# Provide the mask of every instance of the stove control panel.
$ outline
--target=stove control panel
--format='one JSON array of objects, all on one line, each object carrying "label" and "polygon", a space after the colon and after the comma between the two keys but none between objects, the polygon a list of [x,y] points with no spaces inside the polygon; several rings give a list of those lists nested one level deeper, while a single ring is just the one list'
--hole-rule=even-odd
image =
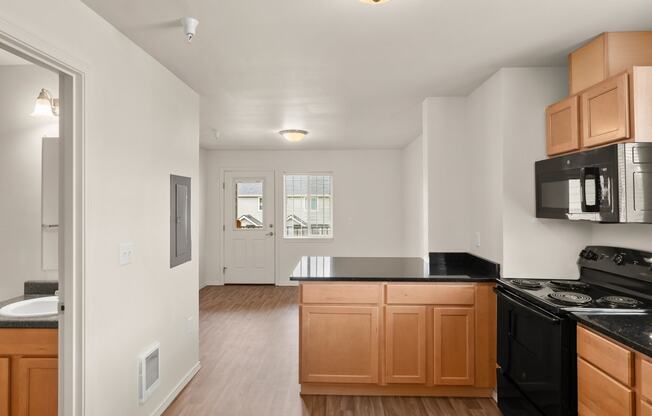
[{"label": "stove control panel", "polygon": [[641,280],[652,282],[652,253],[629,249],[615,247],[601,246],[588,246],[579,254],[578,265],[581,269],[583,267],[635,278]]}]

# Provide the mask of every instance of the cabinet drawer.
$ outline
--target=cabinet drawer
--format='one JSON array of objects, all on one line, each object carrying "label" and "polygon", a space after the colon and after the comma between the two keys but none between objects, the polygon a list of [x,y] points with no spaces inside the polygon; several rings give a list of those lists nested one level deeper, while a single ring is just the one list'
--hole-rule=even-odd
[{"label": "cabinet drawer", "polygon": [[578,375],[578,412],[579,416],[633,416],[634,412],[634,406],[633,402],[634,394],[632,390],[622,385],[583,359],[579,358],[577,371]]},{"label": "cabinet drawer", "polygon": [[387,304],[408,304],[431,305],[473,305],[475,302],[475,287],[470,285],[420,284],[415,284],[411,285],[407,284],[391,284],[387,286]]},{"label": "cabinet drawer", "polygon": [[631,387],[633,384],[633,354],[626,349],[601,336],[581,327],[577,327],[577,354],[586,361],[592,364],[623,384]]},{"label": "cabinet drawer", "polygon": [[641,394],[648,401],[652,402],[652,363],[642,358],[641,359],[640,373],[638,379],[640,384]]},{"label": "cabinet drawer", "polygon": [[324,284],[310,283],[301,285],[301,302],[304,304],[378,304],[381,299],[381,286],[378,284]]}]

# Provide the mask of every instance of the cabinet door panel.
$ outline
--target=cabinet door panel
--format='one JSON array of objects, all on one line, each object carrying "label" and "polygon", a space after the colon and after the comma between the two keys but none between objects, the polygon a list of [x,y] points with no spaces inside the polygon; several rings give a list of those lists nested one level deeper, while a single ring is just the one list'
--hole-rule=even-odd
[{"label": "cabinet door panel", "polygon": [[634,411],[633,398],[634,394],[632,390],[624,386],[595,367],[579,357],[577,369],[578,377],[578,412],[579,416],[633,416]]},{"label": "cabinet door panel", "polygon": [[557,103],[553,104],[546,109],[547,137],[547,152],[549,156],[580,150],[579,123],[579,100],[577,96],[571,96]]},{"label": "cabinet door panel", "polygon": [[426,306],[388,306],[386,310],[386,365],[387,383],[413,383],[422,384],[426,382]]},{"label": "cabinet door panel", "polygon": [[10,375],[9,358],[0,358],[0,416],[9,416],[10,380]]},{"label": "cabinet door panel", "polygon": [[344,383],[377,383],[379,378],[379,336],[378,307],[348,306],[301,306],[301,382]]},{"label": "cabinet door panel", "polygon": [[645,401],[641,400],[640,403],[640,416],[652,416],[652,405],[649,403]]},{"label": "cabinet door panel", "polygon": [[475,339],[474,308],[466,307],[462,308],[434,308],[434,373],[436,385],[473,385],[475,378]]},{"label": "cabinet door panel", "polygon": [[17,358],[12,371],[12,416],[57,416],[58,408],[58,358]]},{"label": "cabinet door panel", "polygon": [[629,138],[629,105],[628,74],[624,73],[618,76],[610,78],[585,91],[582,95],[582,130],[583,146],[588,147],[598,146],[620,140]]}]

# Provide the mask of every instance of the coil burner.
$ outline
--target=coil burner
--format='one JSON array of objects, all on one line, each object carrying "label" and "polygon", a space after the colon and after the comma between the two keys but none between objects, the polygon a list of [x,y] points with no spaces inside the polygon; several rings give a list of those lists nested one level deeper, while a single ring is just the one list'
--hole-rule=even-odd
[{"label": "coil burner", "polygon": [[621,296],[607,296],[599,299],[597,301],[598,304],[611,308],[637,308],[642,303],[635,299],[629,297]]},{"label": "coil burner", "polygon": [[570,305],[582,305],[590,303],[593,299],[589,296],[584,294],[573,292],[554,292],[547,295],[552,299],[559,302]]},{"label": "coil burner", "polygon": [[580,290],[589,288],[591,286],[588,284],[580,281],[562,280],[553,280],[547,284],[554,289],[573,290]]},{"label": "coil burner", "polygon": [[543,283],[541,281],[524,279],[514,279],[509,281],[519,288],[526,289],[535,290],[540,289],[543,287]]}]

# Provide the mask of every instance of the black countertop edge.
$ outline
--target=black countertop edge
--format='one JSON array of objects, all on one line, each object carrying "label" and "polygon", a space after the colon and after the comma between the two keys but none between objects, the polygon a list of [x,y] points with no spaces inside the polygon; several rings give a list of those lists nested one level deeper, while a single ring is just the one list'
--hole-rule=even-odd
[{"label": "black countertop edge", "polygon": [[496,278],[492,277],[480,276],[454,275],[436,275],[438,276],[418,277],[374,277],[370,276],[358,277],[354,276],[348,277],[294,277],[290,277],[290,281],[307,282],[412,282],[425,282],[429,283],[448,282],[465,282],[470,283],[491,282],[495,282]]},{"label": "black countertop edge", "polygon": [[429,255],[430,275],[452,275],[456,274],[467,275],[475,275],[496,278],[500,278],[500,264],[490,261],[470,253],[464,252],[431,252]]},{"label": "black countertop edge", "polygon": [[652,358],[652,314],[629,315],[623,314],[593,314],[587,313],[575,312],[570,314],[571,318],[577,322],[640,353]]},{"label": "black countertop edge", "polygon": [[[58,328],[58,314],[50,317],[25,318],[7,317],[0,316],[0,328],[36,328],[41,329],[54,328],[54,329]],[[27,295],[14,298],[1,302],[0,303],[0,308],[4,306],[21,300],[35,298],[45,296],[43,295]]]}]

